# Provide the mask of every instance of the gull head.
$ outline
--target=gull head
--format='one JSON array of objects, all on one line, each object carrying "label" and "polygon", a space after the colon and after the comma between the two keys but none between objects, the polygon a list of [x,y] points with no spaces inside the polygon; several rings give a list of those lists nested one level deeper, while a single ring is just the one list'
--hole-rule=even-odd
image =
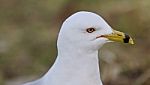
[{"label": "gull head", "polygon": [[61,47],[65,48],[69,47],[73,49],[74,48],[84,49],[91,50],[97,50],[104,44],[108,42],[117,41],[117,42],[121,42],[125,43],[134,44],[132,38],[128,35],[122,32],[117,31],[111,28],[102,17],[95,13],[83,11],[79,12],[78,12],[72,15],[63,22],[58,38],[58,40],[57,44],[58,48]]}]

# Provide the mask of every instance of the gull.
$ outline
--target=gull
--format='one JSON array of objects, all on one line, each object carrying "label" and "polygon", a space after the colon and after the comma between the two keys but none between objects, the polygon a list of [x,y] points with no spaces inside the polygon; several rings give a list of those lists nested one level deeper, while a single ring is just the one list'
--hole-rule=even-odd
[{"label": "gull", "polygon": [[57,48],[58,52],[56,60],[53,65],[47,73],[41,78],[37,80],[28,83],[22,84],[25,85],[103,85],[102,82],[100,75],[99,62],[98,55],[98,51],[105,43],[110,42],[115,42],[113,41],[125,43],[134,44],[133,39],[128,35],[122,32],[112,29],[110,25],[108,25],[104,19],[96,13],[84,11],[80,11],[76,13],[75,13],[65,20],[62,25],[58,36],[57,44]]}]

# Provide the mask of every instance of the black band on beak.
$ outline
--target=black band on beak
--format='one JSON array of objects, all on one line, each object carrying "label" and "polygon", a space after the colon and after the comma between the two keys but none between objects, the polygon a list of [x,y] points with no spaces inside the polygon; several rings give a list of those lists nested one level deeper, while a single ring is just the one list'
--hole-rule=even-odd
[{"label": "black band on beak", "polygon": [[124,41],[124,43],[129,43],[130,36],[126,34],[125,33],[125,38],[123,39]]}]

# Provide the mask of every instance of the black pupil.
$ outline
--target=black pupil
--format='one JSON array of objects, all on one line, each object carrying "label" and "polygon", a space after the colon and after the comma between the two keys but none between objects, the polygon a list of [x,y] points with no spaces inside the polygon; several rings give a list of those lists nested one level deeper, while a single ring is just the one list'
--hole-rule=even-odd
[{"label": "black pupil", "polygon": [[93,29],[90,29],[90,31],[93,31]]}]

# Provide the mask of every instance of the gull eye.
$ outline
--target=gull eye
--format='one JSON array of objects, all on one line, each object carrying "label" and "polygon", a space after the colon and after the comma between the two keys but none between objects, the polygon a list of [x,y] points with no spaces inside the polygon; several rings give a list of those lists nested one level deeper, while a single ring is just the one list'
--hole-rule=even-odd
[{"label": "gull eye", "polygon": [[89,33],[91,33],[95,31],[95,28],[89,28],[85,30]]}]

